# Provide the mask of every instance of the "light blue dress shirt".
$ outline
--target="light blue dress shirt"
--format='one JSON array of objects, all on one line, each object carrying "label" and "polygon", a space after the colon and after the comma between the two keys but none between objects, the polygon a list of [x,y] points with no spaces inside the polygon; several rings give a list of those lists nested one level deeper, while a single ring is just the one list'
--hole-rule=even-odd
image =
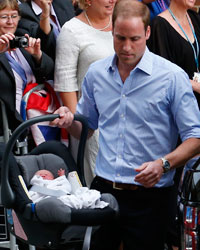
[{"label": "light blue dress shirt", "polygon": [[[77,107],[77,112],[88,117],[89,127],[94,130],[98,128],[100,132],[99,139],[99,151],[96,162],[96,174],[106,179],[116,182],[140,184],[134,181],[134,177],[137,173],[133,170],[138,167],[143,163],[149,161],[153,161],[168,154],[175,148],[177,143],[178,133],[183,141],[189,138],[194,137],[200,138],[200,115],[196,99],[193,93],[187,74],[179,67],[167,60],[152,53],[146,48],[144,55],[138,64],[131,72],[129,76],[123,84],[116,65],[116,55],[96,62],[91,65],[84,79],[82,87],[82,96]],[[169,186],[173,184],[174,171],[164,174],[156,187]]]}]

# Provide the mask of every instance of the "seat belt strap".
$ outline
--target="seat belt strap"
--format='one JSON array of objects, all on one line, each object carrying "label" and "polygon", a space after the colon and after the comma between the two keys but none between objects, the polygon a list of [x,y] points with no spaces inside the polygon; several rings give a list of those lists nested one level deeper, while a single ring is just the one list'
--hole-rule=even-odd
[{"label": "seat belt strap", "polygon": [[44,195],[50,196],[59,197],[63,195],[66,195],[66,193],[61,190],[55,190],[47,188],[43,186],[35,185],[34,185],[28,190],[30,191],[34,191]]}]

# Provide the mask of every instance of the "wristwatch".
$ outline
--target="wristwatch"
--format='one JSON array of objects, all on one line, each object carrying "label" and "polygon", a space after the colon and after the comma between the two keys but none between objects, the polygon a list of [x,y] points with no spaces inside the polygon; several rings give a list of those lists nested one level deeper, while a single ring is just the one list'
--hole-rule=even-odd
[{"label": "wristwatch", "polygon": [[167,161],[164,157],[162,158],[161,159],[163,164],[162,168],[163,166],[163,172],[164,174],[170,171],[170,164],[168,160]]}]

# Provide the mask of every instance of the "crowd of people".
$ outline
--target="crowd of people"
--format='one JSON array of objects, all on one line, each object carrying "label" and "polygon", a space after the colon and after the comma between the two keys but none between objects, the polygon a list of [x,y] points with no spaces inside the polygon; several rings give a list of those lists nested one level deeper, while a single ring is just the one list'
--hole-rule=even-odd
[{"label": "crowd of people", "polygon": [[[54,90],[60,99],[61,108],[56,111],[61,116],[51,124],[66,129],[70,135],[70,150],[76,160],[78,141],[81,129],[80,124],[73,121],[74,114],[78,113],[87,117],[89,126],[89,134],[86,146],[84,164],[87,185],[101,192],[112,193],[118,201],[120,212],[120,219],[108,228],[101,227],[92,237],[91,250],[116,250],[120,248],[126,250],[163,250],[167,238],[175,226],[177,193],[181,172],[187,162],[200,153],[200,118],[199,114],[200,102],[200,63],[199,54],[200,32],[200,15],[194,9],[196,0],[117,0],[0,0],[0,71],[1,85],[0,98],[6,105],[9,127],[12,131],[23,122],[21,109],[23,92],[28,83],[51,81]],[[171,243],[174,250],[180,247],[179,235],[175,236]],[[16,40],[21,37],[28,41],[25,45]],[[10,45],[15,40],[15,47]],[[1,135],[4,129],[0,126]]]}]

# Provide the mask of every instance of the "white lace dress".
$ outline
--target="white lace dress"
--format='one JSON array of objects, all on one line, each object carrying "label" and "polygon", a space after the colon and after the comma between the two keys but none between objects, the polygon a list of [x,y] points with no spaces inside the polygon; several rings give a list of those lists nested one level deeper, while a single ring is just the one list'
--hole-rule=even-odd
[{"label": "white lace dress", "polygon": [[[81,84],[90,64],[98,60],[114,54],[112,31],[106,32],[100,31],[84,23],[75,17],[70,20],[71,21],[66,22],[62,28],[57,40],[56,54],[55,73],[54,87],[55,91],[62,92],[71,92],[78,91],[80,98],[81,92]],[[96,156],[98,151],[98,131],[95,131],[94,135],[88,140],[86,147],[85,159],[84,163],[85,165],[86,181],[89,186],[94,176],[94,169],[96,160]],[[75,156],[76,154],[76,147],[74,141],[72,141],[72,147]]]}]

